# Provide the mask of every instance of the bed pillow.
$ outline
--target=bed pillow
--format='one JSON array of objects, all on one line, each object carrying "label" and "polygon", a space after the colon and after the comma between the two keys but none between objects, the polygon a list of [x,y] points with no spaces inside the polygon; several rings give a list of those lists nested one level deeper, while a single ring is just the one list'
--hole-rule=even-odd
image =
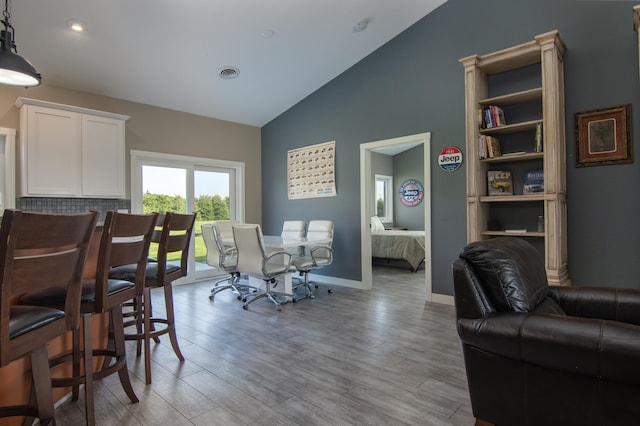
[{"label": "bed pillow", "polygon": [[384,226],[382,222],[378,216],[372,216],[371,219],[371,230],[374,231],[383,231],[385,230]]}]

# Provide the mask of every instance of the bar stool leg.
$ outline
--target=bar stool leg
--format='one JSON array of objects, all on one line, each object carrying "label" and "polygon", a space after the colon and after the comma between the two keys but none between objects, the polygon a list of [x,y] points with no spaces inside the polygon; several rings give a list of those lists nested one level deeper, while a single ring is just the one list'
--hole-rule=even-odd
[{"label": "bar stool leg", "polygon": [[33,386],[31,398],[36,398],[38,409],[38,415],[41,420],[41,424],[48,424],[55,425],[54,409],[48,357],[46,346],[43,345],[37,349],[33,350],[30,355],[33,381]]},{"label": "bar stool leg", "polygon": [[83,352],[84,374],[84,380],[86,420],[88,426],[95,425],[94,385],[93,381],[92,349],[92,314],[87,313],[82,315],[82,323],[84,348]]},{"label": "bar stool leg", "polygon": [[180,361],[184,361],[184,357],[180,349],[178,344],[175,326],[175,321],[173,301],[172,290],[172,284],[168,283],[163,286],[164,290],[164,294],[166,311],[168,332],[169,334],[171,344],[174,352]]},{"label": "bar stool leg", "polygon": [[144,357],[145,359],[145,382],[147,385],[151,384],[151,368],[150,353],[151,313],[151,296],[149,287],[145,287],[144,290],[143,303],[142,301],[144,311],[143,316],[144,323],[143,330]]},{"label": "bar stool leg", "polygon": [[131,402],[135,403],[139,402],[132,386],[128,372],[125,347],[124,326],[124,322],[122,306],[118,305],[111,310],[110,315],[112,324],[114,351],[116,355],[116,362],[119,362],[121,357],[124,364],[118,371],[119,378],[124,391],[129,398]]}]

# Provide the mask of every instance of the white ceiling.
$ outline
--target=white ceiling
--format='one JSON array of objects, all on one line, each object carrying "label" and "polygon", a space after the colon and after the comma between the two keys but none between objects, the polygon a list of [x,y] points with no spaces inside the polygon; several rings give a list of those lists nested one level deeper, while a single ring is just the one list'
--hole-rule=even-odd
[{"label": "white ceiling", "polygon": [[[446,1],[443,0],[150,0],[16,0],[11,3],[11,22],[16,30],[15,39],[19,54],[31,62],[43,77],[43,83],[256,126],[264,125],[340,74]],[[235,65],[241,72],[235,80],[223,80],[217,76],[218,68]],[[82,33],[73,32],[66,26],[69,20],[80,20],[87,29]],[[353,31],[355,24],[363,18],[369,21],[368,29],[361,32]],[[273,38],[263,38],[264,30],[273,30]]]}]

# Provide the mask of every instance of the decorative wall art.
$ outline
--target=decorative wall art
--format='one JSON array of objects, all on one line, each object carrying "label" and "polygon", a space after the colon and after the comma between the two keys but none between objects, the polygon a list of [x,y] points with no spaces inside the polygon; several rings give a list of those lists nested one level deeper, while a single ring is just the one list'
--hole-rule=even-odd
[{"label": "decorative wall art", "polygon": [[577,113],[575,117],[576,121],[576,140],[577,150],[576,163],[577,167],[626,163],[633,163],[632,148],[633,141],[631,137],[631,103],[619,106]]},{"label": "decorative wall art", "polygon": [[336,196],[335,173],[335,141],[334,141],[303,147],[288,151],[287,157],[288,199],[295,199],[314,198]]},{"label": "decorative wall art", "polygon": [[420,204],[424,197],[424,188],[422,184],[419,180],[415,179],[409,179],[404,181],[400,187],[399,192],[400,201],[406,206],[410,207],[414,207]]}]

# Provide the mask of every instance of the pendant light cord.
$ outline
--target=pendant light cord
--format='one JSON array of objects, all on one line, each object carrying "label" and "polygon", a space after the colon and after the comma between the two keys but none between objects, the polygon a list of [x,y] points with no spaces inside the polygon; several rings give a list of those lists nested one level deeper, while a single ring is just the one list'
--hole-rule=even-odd
[{"label": "pendant light cord", "polygon": [[12,50],[17,54],[17,48],[15,42],[15,28],[11,25],[10,21],[9,0],[5,0],[5,8],[3,12],[3,18],[2,23],[5,27],[3,33],[4,31],[3,38],[4,43],[8,42],[11,44],[8,46],[6,46],[7,50]]}]

